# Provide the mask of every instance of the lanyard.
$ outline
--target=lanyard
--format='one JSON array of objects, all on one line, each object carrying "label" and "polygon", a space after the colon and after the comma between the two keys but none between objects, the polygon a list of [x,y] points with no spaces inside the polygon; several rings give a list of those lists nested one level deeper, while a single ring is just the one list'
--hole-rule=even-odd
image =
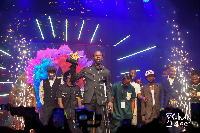
[{"label": "lanyard", "polygon": [[[124,101],[125,99],[125,97],[123,93],[123,90],[124,88],[122,84],[122,94]],[[125,91],[125,95],[126,93],[128,91]]]}]

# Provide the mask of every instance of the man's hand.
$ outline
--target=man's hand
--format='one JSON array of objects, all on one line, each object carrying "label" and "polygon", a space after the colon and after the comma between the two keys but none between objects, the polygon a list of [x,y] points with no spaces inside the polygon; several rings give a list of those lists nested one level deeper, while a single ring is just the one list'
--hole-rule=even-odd
[{"label": "man's hand", "polygon": [[151,100],[147,98],[149,97],[143,97],[144,102],[147,102],[149,100]]},{"label": "man's hand", "polygon": [[145,122],[146,122],[145,117],[146,116],[142,116],[142,121]]},{"label": "man's hand", "polygon": [[66,61],[67,62],[71,63],[73,65],[78,65],[78,60],[70,59],[72,58],[67,58]]},{"label": "man's hand", "polygon": [[193,97],[197,97],[197,95],[195,91],[192,92],[193,96]]},{"label": "man's hand", "polygon": [[189,93],[191,97],[195,97],[195,93],[196,95],[195,91],[192,91],[191,89],[190,93]]},{"label": "man's hand", "polygon": [[10,117],[11,116],[11,112],[9,110],[8,112],[8,116]]},{"label": "man's hand", "polygon": [[65,113],[66,119],[68,119],[66,111],[63,113]]},{"label": "man's hand", "polygon": [[160,111],[164,111],[164,108],[161,108]]},{"label": "man's hand", "polygon": [[66,62],[72,63],[74,65],[78,65],[78,60],[79,58],[83,58],[83,56],[78,55],[78,51],[77,51],[74,53],[69,52],[71,53],[67,55],[70,55],[70,58],[68,58],[67,57]]},{"label": "man's hand", "polygon": [[108,104],[108,110],[112,110],[113,106],[113,104],[114,103],[110,102]]}]

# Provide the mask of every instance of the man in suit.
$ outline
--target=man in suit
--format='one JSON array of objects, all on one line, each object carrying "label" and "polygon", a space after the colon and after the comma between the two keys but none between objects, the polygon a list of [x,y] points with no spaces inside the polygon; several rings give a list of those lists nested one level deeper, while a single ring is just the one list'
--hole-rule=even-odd
[{"label": "man in suit", "polygon": [[154,71],[150,70],[145,72],[145,77],[149,84],[143,87],[142,87],[141,91],[141,95],[148,98],[149,99],[146,103],[143,99],[141,102],[141,109],[142,121],[146,123],[144,124],[150,123],[153,119],[158,117],[160,113],[160,96],[161,88],[161,84],[154,83],[155,76]]},{"label": "man in suit", "polygon": [[160,107],[163,109],[168,106],[175,107],[175,108],[177,107],[181,107],[180,104],[179,96],[181,95],[181,85],[176,75],[177,71],[176,65],[174,64],[170,64],[168,67],[169,76],[164,78],[162,81],[161,95],[160,100]]},{"label": "man in suit", "polygon": [[[180,97],[184,94],[181,89],[181,85],[177,75],[177,68],[176,64],[172,63],[173,64],[168,65],[168,72],[169,76],[162,79],[162,84],[160,100],[160,106],[161,110],[162,110],[167,107],[170,107],[182,109],[181,99],[180,101],[179,97]],[[174,126],[170,127],[169,128],[169,132],[172,133],[179,133],[180,131],[180,129],[178,127]],[[174,125],[175,125],[175,123],[171,124]]]},{"label": "man in suit", "polygon": [[47,69],[48,79],[45,79],[40,82],[39,93],[40,100],[42,105],[43,105],[42,110],[43,108],[44,120],[44,125],[48,125],[48,120],[53,113],[53,109],[57,107],[58,107],[58,101],[56,97],[56,93],[58,89],[60,84],[64,84],[63,80],[58,79],[55,77],[57,69],[53,66],[49,66]]},{"label": "man in suit", "polygon": [[[102,116],[104,116],[105,112],[106,101],[105,94],[106,92],[108,103],[108,108],[111,109],[113,105],[112,102],[111,92],[110,81],[110,71],[104,67],[101,63],[103,59],[103,55],[100,51],[96,51],[93,55],[94,64],[90,66],[86,67],[83,68],[80,72],[76,74],[76,70],[77,60],[70,58],[69,58],[65,61],[72,63],[72,64],[70,67],[71,78],[71,82],[73,83],[77,80],[84,77],[86,82],[85,86],[84,87],[84,91],[82,104],[89,110],[97,111],[95,112],[98,114],[102,114]],[[102,117],[101,125],[97,128],[96,129],[96,133],[100,133],[105,132],[105,125],[103,117]],[[106,86],[106,91],[104,91],[104,82]],[[76,53],[73,55],[77,55]],[[72,57],[74,56],[69,56]]]},{"label": "man in suit", "polygon": [[200,103],[200,86],[199,75],[199,71],[195,70],[192,70],[191,73],[191,77],[190,75],[191,81],[188,86],[188,91],[187,91],[189,94],[190,102],[193,103]]}]

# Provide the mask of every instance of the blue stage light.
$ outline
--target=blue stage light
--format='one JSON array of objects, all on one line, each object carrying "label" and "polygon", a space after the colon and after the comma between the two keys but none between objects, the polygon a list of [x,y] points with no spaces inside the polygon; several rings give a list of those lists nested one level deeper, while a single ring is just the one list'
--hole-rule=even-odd
[{"label": "blue stage light", "polygon": [[56,35],[55,35],[52,23],[51,19],[50,15],[48,19],[50,19],[50,22],[52,30],[53,37],[55,38]]},{"label": "blue stage light", "polygon": [[66,43],[67,41],[67,27],[68,23],[67,18],[65,22],[66,22]]},{"label": "blue stage light", "polygon": [[95,32],[94,32],[91,40],[90,43],[92,43],[94,37],[97,30],[99,26],[99,23],[96,27]]},{"label": "blue stage light", "polygon": [[6,83],[10,83],[13,84],[13,82],[4,82],[0,82],[0,84],[3,83],[2,84]]},{"label": "blue stage light", "polygon": [[84,23],[84,19],[83,21],[80,32],[79,33],[78,39],[79,41],[80,37],[83,27]]},{"label": "blue stage light", "polygon": [[114,45],[112,46],[116,46],[125,40],[129,37],[131,36],[129,34],[128,36],[121,40],[121,41]]},{"label": "blue stage light", "polygon": [[40,27],[40,25],[37,19],[36,20],[37,24],[39,28],[42,38],[44,41],[44,37],[42,31]]},{"label": "blue stage light", "polygon": [[2,94],[4,95],[0,95],[0,96],[4,96],[3,97],[10,95],[8,94]]},{"label": "blue stage light", "polygon": [[[130,72],[122,72],[124,73],[120,73],[123,74],[125,74]],[[140,71],[141,70],[136,70],[136,72]]]},{"label": "blue stage light", "polygon": [[0,50],[1,52],[9,56],[12,56],[6,52],[2,50]]},{"label": "blue stage light", "polygon": [[5,69],[7,68],[1,67],[0,66],[1,69]]},{"label": "blue stage light", "polygon": [[143,0],[143,2],[149,2],[149,0]]},{"label": "blue stage light", "polygon": [[143,52],[147,51],[156,47],[157,46],[152,46],[154,47],[150,47],[146,49],[132,54],[118,59],[116,60],[121,60],[132,56]]}]

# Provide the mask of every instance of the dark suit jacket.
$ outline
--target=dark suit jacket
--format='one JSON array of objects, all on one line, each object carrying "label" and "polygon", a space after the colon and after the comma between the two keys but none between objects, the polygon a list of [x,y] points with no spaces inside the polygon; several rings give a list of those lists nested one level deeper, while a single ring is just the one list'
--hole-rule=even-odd
[{"label": "dark suit jacket", "polygon": [[177,78],[175,78],[173,83],[171,86],[170,83],[167,77],[163,79],[162,82],[161,94],[160,101],[161,105],[160,106],[161,108],[165,108],[165,107],[169,106],[169,101],[170,99],[174,99],[178,101],[179,103],[179,99],[178,97],[180,96],[181,92],[181,87],[180,83]]},{"label": "dark suit jacket", "polygon": [[[147,85],[143,87],[142,87],[141,91],[141,95],[145,97],[149,97],[147,98],[151,100],[149,100],[146,102],[145,103],[143,99],[141,102],[141,114],[142,116],[145,115],[145,119],[148,119],[151,115],[153,111],[152,109],[153,105],[153,103],[152,94],[150,89],[148,85]],[[156,111],[159,116],[160,108],[160,96],[161,88],[161,84],[154,83],[154,95],[156,110]]]},{"label": "dark suit jacket", "polygon": [[105,99],[104,84],[105,82],[106,88],[106,93],[108,101],[108,102],[112,102],[111,97],[110,77],[110,71],[107,69],[103,67],[105,66],[98,67],[94,65],[86,67],[84,67],[77,75],[76,72],[76,66],[72,65],[71,67],[70,65],[70,71],[72,76],[71,77],[71,81],[73,82],[83,77],[84,77],[86,81],[86,85],[84,86],[83,103],[90,103],[93,95],[96,94],[97,103],[100,105],[105,105]]}]

